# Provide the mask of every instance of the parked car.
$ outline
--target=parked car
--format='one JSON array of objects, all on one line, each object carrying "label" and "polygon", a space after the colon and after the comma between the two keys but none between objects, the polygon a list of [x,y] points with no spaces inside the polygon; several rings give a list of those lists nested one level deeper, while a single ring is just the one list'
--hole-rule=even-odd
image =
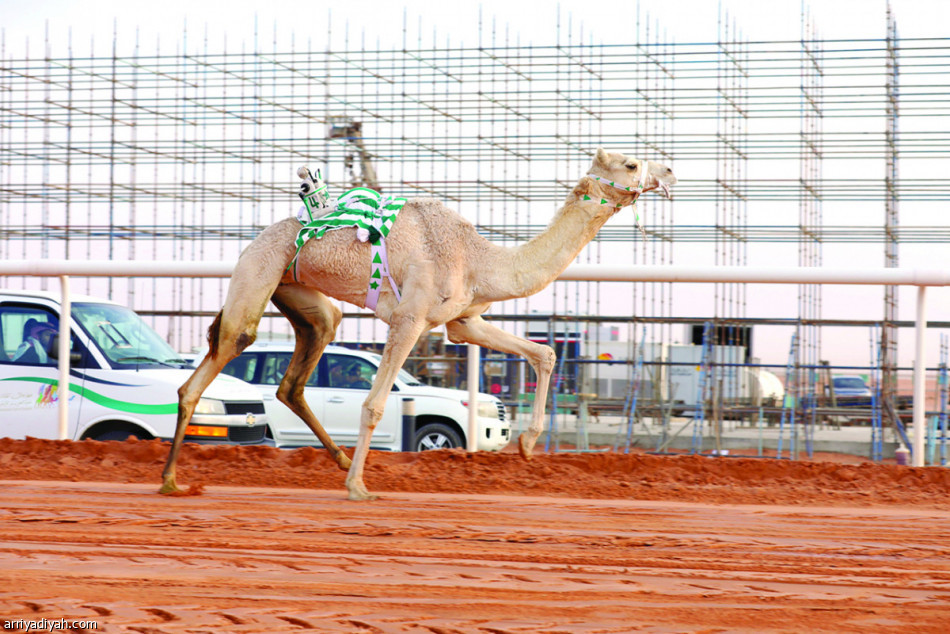
[{"label": "parked car", "polygon": [[871,390],[863,378],[857,375],[843,375],[833,377],[832,380],[834,391],[836,397],[871,397]]},{"label": "parked car", "polygon": [[[411,445],[413,451],[467,446],[468,412],[468,392],[425,385],[402,369],[395,381],[382,418],[374,431],[371,447],[377,449],[402,450],[402,398],[415,399],[416,419]],[[361,408],[377,372],[381,357],[377,354],[329,345],[304,390],[308,405],[334,441],[342,446],[353,446],[358,439]],[[255,343],[227,365],[223,372],[253,384],[262,391],[271,432],[278,446],[288,447],[319,445],[319,441],[302,420],[276,398],[277,388],[293,353],[292,342]],[[477,444],[478,450],[498,450],[509,443],[510,426],[504,405],[493,395],[479,394]]]},{"label": "parked car", "polygon": [[[69,411],[67,437],[71,439],[123,440],[131,437],[172,439],[177,423],[178,389],[194,371],[167,343],[132,310],[114,302],[87,296],[73,296],[71,311]],[[27,437],[58,438],[58,403],[60,396],[58,362],[58,330],[61,317],[59,296],[54,293],[0,290],[0,412],[0,436],[17,439]],[[205,391],[188,426],[185,441],[212,444],[252,444],[265,442],[267,429],[264,403],[258,389],[228,375],[214,380]]]}]

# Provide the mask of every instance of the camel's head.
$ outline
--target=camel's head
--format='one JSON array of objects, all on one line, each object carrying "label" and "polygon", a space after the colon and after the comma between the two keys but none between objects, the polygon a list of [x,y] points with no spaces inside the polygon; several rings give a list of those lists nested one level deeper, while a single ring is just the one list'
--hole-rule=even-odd
[{"label": "camel's head", "polygon": [[654,161],[640,160],[618,153],[609,153],[602,148],[598,148],[589,173],[613,183],[616,188],[636,194],[657,189],[661,189],[668,199],[670,196],[670,187],[678,182],[670,168]]}]

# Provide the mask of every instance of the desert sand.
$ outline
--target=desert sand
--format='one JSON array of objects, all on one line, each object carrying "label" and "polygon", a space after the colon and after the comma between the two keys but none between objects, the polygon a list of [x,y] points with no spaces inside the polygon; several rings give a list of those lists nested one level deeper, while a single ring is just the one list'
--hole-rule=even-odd
[{"label": "desert sand", "polygon": [[65,619],[94,622],[100,632],[519,632],[816,632],[946,631],[950,607],[950,470],[875,464],[609,453],[539,454],[528,464],[514,453],[470,454],[455,450],[415,454],[371,453],[365,482],[381,499],[367,503],[346,501],[342,473],[321,449],[185,446],[179,470],[179,483],[192,486],[191,496],[169,497],[156,494],[168,445],[158,442],[81,442],[2,439],[0,451],[0,626]]}]

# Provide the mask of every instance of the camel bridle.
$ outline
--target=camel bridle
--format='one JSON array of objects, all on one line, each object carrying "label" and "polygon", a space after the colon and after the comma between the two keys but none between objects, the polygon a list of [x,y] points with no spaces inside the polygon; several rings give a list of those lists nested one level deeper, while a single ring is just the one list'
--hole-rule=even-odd
[{"label": "camel bridle", "polygon": [[[620,185],[609,179],[590,173],[587,176],[599,182],[610,186],[625,192],[636,194],[636,196],[631,204],[635,204],[636,201],[645,189],[649,171],[649,166],[651,162],[648,160],[638,161],[640,164],[640,172],[637,186],[635,187]],[[616,207],[621,208],[622,206]]]},{"label": "camel bridle", "polygon": [[[635,222],[643,237],[648,237],[641,222],[636,204],[637,201],[645,189],[651,161],[647,160],[638,161],[640,165],[640,172],[637,186],[635,187],[620,185],[613,181],[591,173],[586,176],[598,182],[629,193],[635,194],[633,201],[627,204],[633,205],[634,216]],[[627,205],[616,205],[604,199],[600,199],[599,203],[619,209]],[[592,201],[590,197],[585,195],[585,200]]]}]

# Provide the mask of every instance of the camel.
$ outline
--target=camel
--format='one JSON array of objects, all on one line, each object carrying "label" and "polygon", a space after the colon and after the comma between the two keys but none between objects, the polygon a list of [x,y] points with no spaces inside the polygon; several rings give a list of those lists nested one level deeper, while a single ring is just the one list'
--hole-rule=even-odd
[{"label": "camel", "polygon": [[[364,307],[370,282],[370,244],[355,239],[355,228],[338,229],[305,244],[297,255],[294,242],[302,224],[292,216],[267,227],[242,253],[232,275],[226,301],[208,331],[209,351],[179,391],[177,429],[163,474],[162,494],[177,492],[176,464],[187,424],[203,391],[225,366],[255,340],[257,327],[269,300],[293,325],[296,339],[294,354],[277,391],[277,398],[305,421],[347,476],[346,485],[349,500],[374,500],[364,483],[363,472],[373,431],[380,419],[395,378],[421,334],[444,325],[450,342],[473,344],[524,357],[537,374],[537,387],[529,427],[519,438],[519,452],[528,461],[542,429],[549,380],[556,363],[552,348],[522,339],[493,326],[482,317],[492,303],[536,294],[557,278],[612,215],[635,202],[642,192],[660,188],[667,194],[676,180],[670,167],[638,159],[597,149],[589,173],[581,178],[544,232],[516,247],[498,246],[481,237],[470,223],[435,199],[412,199],[400,211],[386,240],[391,278],[401,290],[401,299],[384,283],[374,313],[390,327],[379,370],[361,410],[360,433],[351,459],[332,441],[303,399],[304,384],[340,325],[342,314],[329,297]],[[287,268],[296,254],[297,262],[293,276]]]}]

